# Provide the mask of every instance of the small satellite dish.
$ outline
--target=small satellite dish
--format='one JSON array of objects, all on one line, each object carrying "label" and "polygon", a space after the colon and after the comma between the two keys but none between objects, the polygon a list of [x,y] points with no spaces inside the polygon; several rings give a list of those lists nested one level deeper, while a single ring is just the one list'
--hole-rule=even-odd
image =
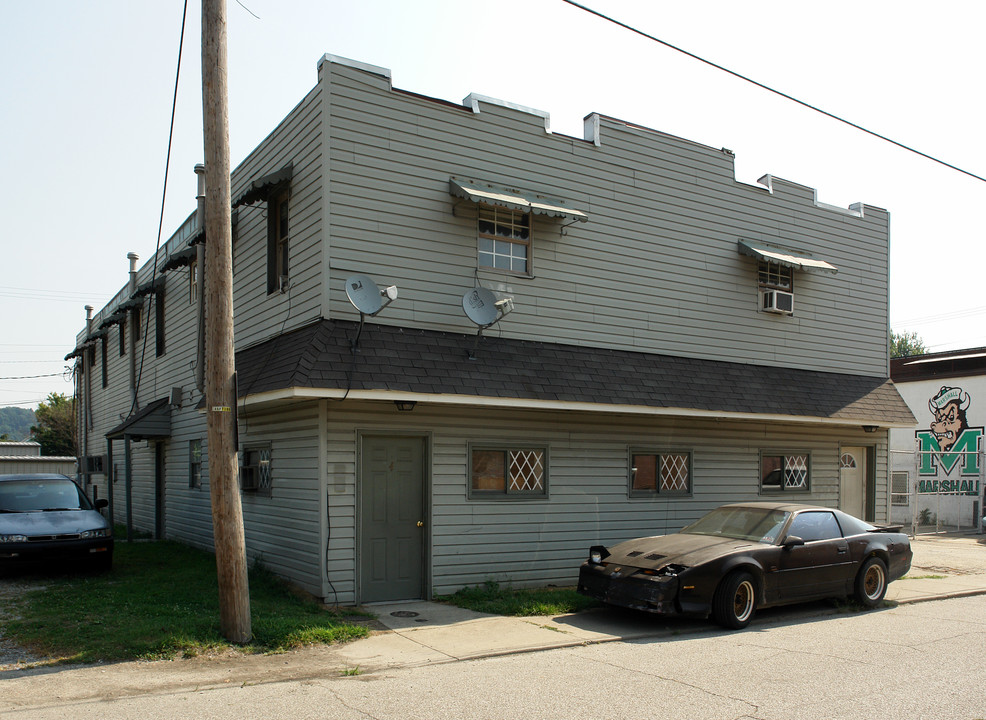
[{"label": "small satellite dish", "polygon": [[489,290],[482,287],[476,287],[466,292],[462,299],[462,306],[465,313],[470,320],[482,328],[490,326],[498,320],[498,310],[496,296]]},{"label": "small satellite dish", "polygon": [[374,315],[383,308],[382,292],[373,280],[365,275],[353,275],[345,280],[345,288],[347,296],[351,303],[363,314]]}]

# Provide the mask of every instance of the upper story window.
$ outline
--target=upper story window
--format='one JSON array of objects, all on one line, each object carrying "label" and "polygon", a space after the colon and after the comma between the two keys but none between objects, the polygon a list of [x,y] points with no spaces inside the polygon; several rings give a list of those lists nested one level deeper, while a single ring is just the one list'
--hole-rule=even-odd
[{"label": "upper story window", "polygon": [[268,200],[268,294],[284,290],[289,276],[289,240],[290,236],[289,211],[290,190],[286,187],[271,194]]},{"label": "upper story window", "polygon": [[777,263],[764,260],[760,260],[758,272],[758,281],[761,288],[768,289],[778,289],[785,290],[789,292],[793,292],[793,271],[791,267],[781,265]]},{"label": "upper story window", "polygon": [[478,211],[478,266],[529,275],[531,242],[531,215],[517,210],[481,204]]},{"label": "upper story window", "polygon": [[188,268],[189,272],[188,287],[189,303],[195,303],[198,297],[198,266],[197,259],[194,259],[189,262]]}]

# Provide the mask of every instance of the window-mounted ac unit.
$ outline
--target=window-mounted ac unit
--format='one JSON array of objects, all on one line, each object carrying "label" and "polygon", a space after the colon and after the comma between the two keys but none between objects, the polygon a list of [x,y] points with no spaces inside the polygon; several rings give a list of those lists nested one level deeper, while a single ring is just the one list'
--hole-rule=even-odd
[{"label": "window-mounted ac unit", "polygon": [[793,293],[777,290],[768,290],[762,292],[762,308],[765,312],[769,312],[789,315],[793,314]]},{"label": "window-mounted ac unit", "polygon": [[240,468],[240,477],[241,489],[244,491],[255,491],[259,489],[259,469],[255,466],[245,466]]}]

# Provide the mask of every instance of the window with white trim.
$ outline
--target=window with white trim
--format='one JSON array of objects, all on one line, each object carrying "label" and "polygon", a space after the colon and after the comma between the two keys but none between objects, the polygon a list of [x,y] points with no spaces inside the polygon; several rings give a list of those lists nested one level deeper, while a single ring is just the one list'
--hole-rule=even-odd
[{"label": "window with white trim", "polygon": [[501,207],[481,204],[478,210],[478,267],[496,269],[521,274],[529,274],[531,242],[531,217],[529,213]]},{"label": "window with white trim", "polygon": [[629,491],[631,497],[652,497],[657,495],[680,496],[689,496],[692,491],[691,453],[678,451],[656,452],[632,450],[630,454]]},{"label": "window with white trim", "polygon": [[793,291],[793,271],[791,267],[782,265],[778,263],[760,259],[758,269],[758,280],[759,284],[762,289],[777,289],[784,290],[789,292]]},{"label": "window with white trim", "polygon": [[470,484],[470,497],[474,499],[481,498],[514,497],[546,497],[547,481],[547,453],[544,447],[505,447],[471,446],[469,452]]},{"label": "window with white trim", "polygon": [[202,482],[203,448],[201,439],[189,440],[189,488],[201,488]]},{"label": "window with white trim", "polygon": [[786,491],[805,492],[810,491],[810,457],[809,453],[786,454],[762,452],[760,460],[760,490],[765,493]]}]

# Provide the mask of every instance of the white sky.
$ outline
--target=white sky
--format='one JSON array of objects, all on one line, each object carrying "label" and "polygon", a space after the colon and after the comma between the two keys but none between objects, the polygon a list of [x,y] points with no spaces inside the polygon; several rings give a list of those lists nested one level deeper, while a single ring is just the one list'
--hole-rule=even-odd
[{"label": "white sky", "polygon": [[[582,117],[595,111],[736,153],[737,180],[752,183],[765,172],[818,189],[819,201],[844,206],[860,201],[891,211],[891,324],[895,330],[916,331],[933,351],[986,345],[986,299],[974,269],[986,263],[982,209],[986,185],[795,105],[558,0],[241,0],[258,19],[234,0],[228,0],[231,160],[234,168],[316,83],[316,61],[327,52],[391,69],[395,87],[459,103],[470,91],[550,112],[552,131],[582,137]],[[6,220],[2,248],[6,269],[0,281],[0,404],[33,408],[52,390],[70,395],[73,387],[63,376],[24,380],[10,378],[60,373],[84,323],[86,303],[100,309],[127,282],[128,251],[149,259],[155,250],[182,8],[181,0],[4,1],[0,39],[0,207]],[[986,2],[842,1],[583,0],[584,4],[652,35],[981,176],[986,176],[986,143],[980,142],[986,97],[982,87]],[[199,2],[189,6],[162,242],[195,207],[194,164],[202,160]]]}]

